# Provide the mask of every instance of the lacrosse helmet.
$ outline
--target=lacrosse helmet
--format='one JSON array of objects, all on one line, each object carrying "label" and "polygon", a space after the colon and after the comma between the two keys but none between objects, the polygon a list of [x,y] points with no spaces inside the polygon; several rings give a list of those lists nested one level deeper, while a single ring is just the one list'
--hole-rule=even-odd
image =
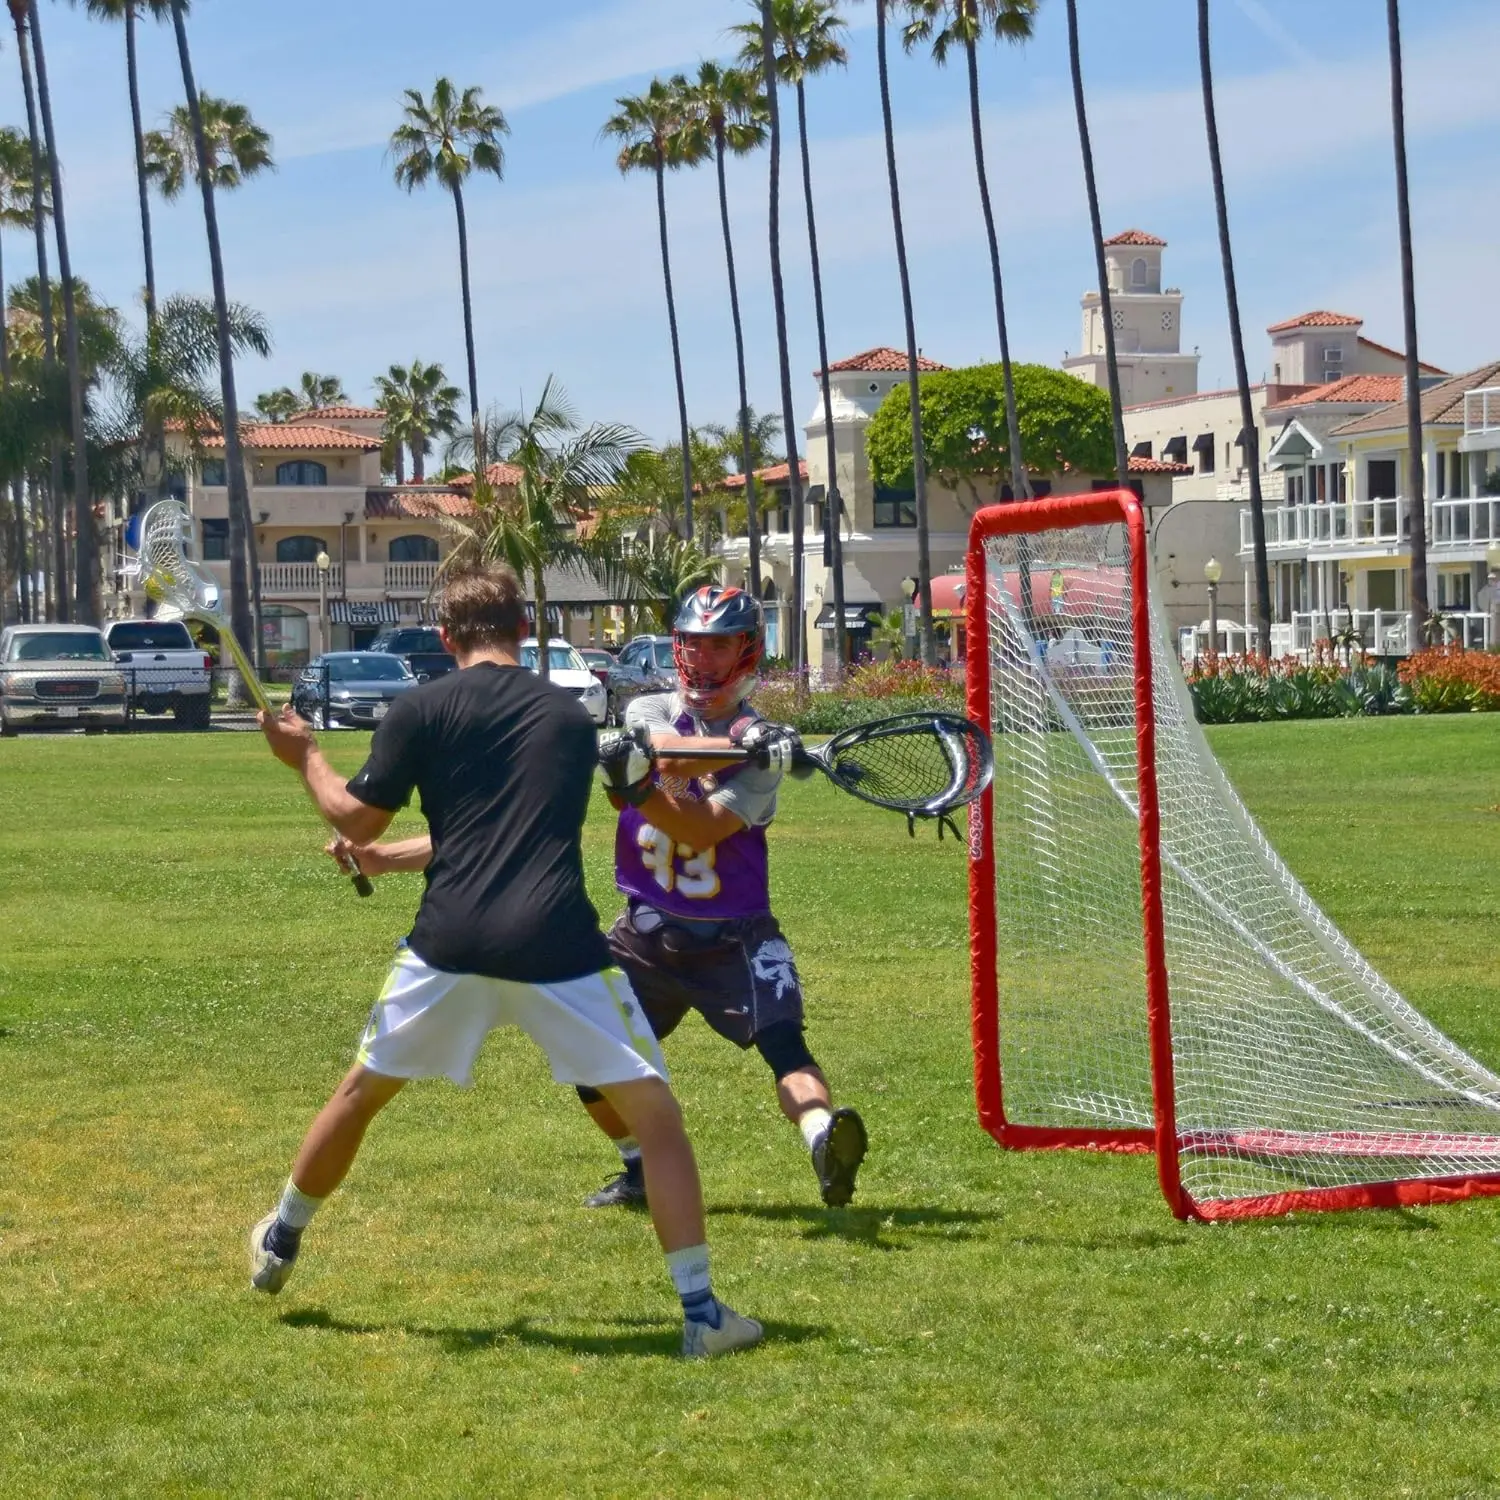
[{"label": "lacrosse helmet", "polygon": [[[761,605],[750,593],[734,587],[702,586],[687,597],[677,615],[673,629],[673,655],[684,701],[691,710],[702,713],[730,698],[736,702],[746,695],[764,653],[764,623]],[[740,637],[740,653],[725,673],[711,675],[690,663],[684,644],[688,638],[702,636]]]}]

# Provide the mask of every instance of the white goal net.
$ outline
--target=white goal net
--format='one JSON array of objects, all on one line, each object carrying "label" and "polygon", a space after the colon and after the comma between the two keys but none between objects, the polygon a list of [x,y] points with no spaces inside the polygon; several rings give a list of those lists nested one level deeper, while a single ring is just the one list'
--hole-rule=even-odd
[{"label": "white goal net", "polygon": [[[970,563],[970,714],[987,711],[996,753],[993,804],[974,844],[975,994],[981,1111],[1005,1144],[1158,1149],[1162,1185],[1176,1212],[1211,1217],[1420,1201],[1500,1189],[1500,1080],[1434,1028],[1367,964],[1277,856],[1226,779],[1199,729],[1155,599],[1137,611],[1137,584],[1148,577],[1138,513],[1121,495],[997,508],[982,514]],[[1046,520],[1051,529],[1007,534],[1004,528]],[[1151,801],[1159,807],[1159,833],[1151,837]]]}]

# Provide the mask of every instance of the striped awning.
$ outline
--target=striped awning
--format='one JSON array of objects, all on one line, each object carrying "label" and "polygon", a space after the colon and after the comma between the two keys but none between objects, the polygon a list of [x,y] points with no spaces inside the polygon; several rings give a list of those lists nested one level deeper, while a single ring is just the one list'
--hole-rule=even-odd
[{"label": "striped awning", "polygon": [[397,600],[362,601],[335,600],[329,602],[329,616],[331,623],[355,626],[369,626],[400,623],[400,607]]}]

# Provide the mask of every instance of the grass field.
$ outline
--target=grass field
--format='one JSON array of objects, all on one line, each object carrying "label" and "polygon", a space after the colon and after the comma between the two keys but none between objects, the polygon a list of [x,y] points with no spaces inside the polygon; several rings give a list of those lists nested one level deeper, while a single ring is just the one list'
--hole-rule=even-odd
[{"label": "grass field", "polygon": [[[706,1179],[719,1290],[769,1325],[764,1349],[705,1368],[674,1360],[679,1313],[643,1216],[579,1208],[612,1157],[524,1038],[492,1041],[473,1091],[415,1086],[378,1122],[350,1181],[310,1230],[295,1278],[275,1302],[247,1289],[244,1232],[274,1199],[303,1128],[343,1069],[419,885],[391,878],[363,903],[326,867],[310,807],[253,735],[226,735],[7,741],[0,767],[0,1495],[1199,1495],[1486,1494],[1500,1487],[1500,1202],[1209,1228],[1176,1224],[1157,1193],[1150,1159],[1002,1153],[975,1126],[968,1068],[963,853],[813,783],[789,788],[773,839],[776,895],[811,997],[813,1043],[842,1096],[864,1110],[874,1145],[854,1208],[823,1211],[797,1135],[778,1120],[763,1068],[689,1023],[668,1048]],[[1375,964],[1429,1017],[1493,1064],[1500,1061],[1500,715],[1446,719],[1328,721],[1219,729],[1212,743],[1291,866]],[[610,820],[601,804],[588,831],[591,885],[610,913]],[[340,765],[357,765],[363,737],[331,737]]]}]

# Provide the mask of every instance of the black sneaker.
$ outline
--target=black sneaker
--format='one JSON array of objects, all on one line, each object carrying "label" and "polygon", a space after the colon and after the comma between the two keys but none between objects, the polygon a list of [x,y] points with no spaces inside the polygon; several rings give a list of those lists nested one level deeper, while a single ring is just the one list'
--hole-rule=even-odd
[{"label": "black sneaker", "polygon": [[585,1199],[585,1206],[592,1208],[615,1206],[644,1206],[646,1202],[643,1169],[640,1160],[636,1159],[626,1165],[624,1170],[608,1179],[600,1189]]},{"label": "black sneaker", "polygon": [[859,1113],[849,1107],[833,1110],[829,1125],[813,1149],[813,1164],[819,1179],[824,1204],[831,1207],[846,1206],[854,1196],[857,1174],[868,1148],[867,1134]]}]

